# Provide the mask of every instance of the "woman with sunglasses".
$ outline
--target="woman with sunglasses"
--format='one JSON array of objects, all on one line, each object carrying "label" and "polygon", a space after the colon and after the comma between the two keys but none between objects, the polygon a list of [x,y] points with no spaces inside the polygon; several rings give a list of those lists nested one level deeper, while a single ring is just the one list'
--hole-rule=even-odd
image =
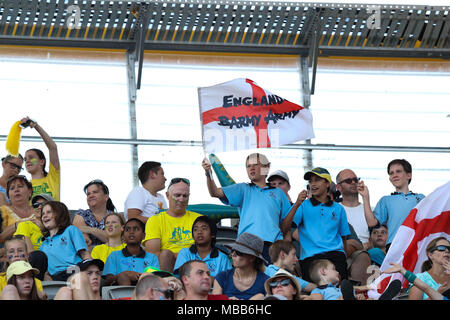
[{"label": "woman with sunglasses", "polygon": [[[438,291],[441,294],[450,289],[450,241],[445,237],[438,237],[430,242],[426,248],[426,252],[428,259],[422,265],[422,273],[416,274],[417,277],[428,285],[433,289]],[[415,286],[410,288],[409,296],[409,300],[425,300],[429,298],[422,290]]]},{"label": "woman with sunglasses", "polygon": [[27,172],[32,175],[31,182],[33,186],[33,190],[34,194],[39,194],[43,193],[50,194],[55,200],[60,201],[60,162],[56,143],[53,140],[43,128],[35,121],[27,117],[21,119],[21,126],[24,128],[29,127],[36,130],[41,137],[48,149],[50,162],[48,173],[45,169],[46,165],[46,158],[43,152],[39,149],[35,149],[35,148],[27,150],[25,154],[25,163]]},{"label": "woman with sunglasses", "polygon": [[298,282],[293,275],[286,271],[281,268],[275,275],[268,279],[265,283],[265,288],[268,295],[281,296],[285,297],[288,300],[300,300],[301,287]]},{"label": "woman with sunglasses", "polygon": [[18,222],[27,221],[32,221],[36,219],[36,215],[34,209],[30,204],[30,200],[33,192],[32,186],[25,176],[18,175],[20,176],[14,176],[9,179],[7,183],[7,195],[10,200],[10,204],[1,206],[0,209],[2,223],[1,224],[0,243],[4,243],[6,239],[12,236],[16,230]]},{"label": "woman with sunglasses", "polygon": [[84,210],[80,209],[74,217],[72,224],[80,229],[85,234],[85,238],[88,244],[93,247],[104,243],[108,241],[108,236],[105,230],[105,218],[108,214],[117,211],[112,201],[109,196],[109,188],[100,180],[96,179],[89,182],[83,189],[87,197],[87,203],[90,209]]},{"label": "woman with sunglasses", "polygon": [[17,158],[11,155],[8,155],[2,159],[3,174],[0,178],[0,206],[8,204],[10,202],[6,194],[7,183],[8,179],[15,175],[17,175],[23,170],[22,165],[23,167],[23,157],[19,154]]}]

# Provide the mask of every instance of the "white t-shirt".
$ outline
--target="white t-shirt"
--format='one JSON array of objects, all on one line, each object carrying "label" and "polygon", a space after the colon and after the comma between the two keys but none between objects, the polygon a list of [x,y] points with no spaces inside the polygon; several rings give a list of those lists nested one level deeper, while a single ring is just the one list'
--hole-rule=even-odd
[{"label": "white t-shirt", "polygon": [[140,186],[133,189],[129,194],[125,202],[124,207],[124,216],[128,221],[128,209],[137,209],[142,211],[141,215],[145,217],[150,217],[158,213],[162,209],[168,209],[168,207],[164,196],[158,193],[156,197],[144,188]]},{"label": "white t-shirt", "polygon": [[368,242],[370,237],[367,223],[365,217],[364,212],[364,208],[363,204],[358,205],[360,206],[354,207],[348,207],[344,205],[343,206],[346,212],[348,223],[352,225],[358,237],[362,243]]}]

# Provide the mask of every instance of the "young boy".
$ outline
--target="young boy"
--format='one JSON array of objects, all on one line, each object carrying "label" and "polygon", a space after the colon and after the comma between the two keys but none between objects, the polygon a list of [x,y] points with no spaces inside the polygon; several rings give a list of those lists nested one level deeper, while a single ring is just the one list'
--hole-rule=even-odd
[{"label": "young boy", "polygon": [[239,183],[230,185],[222,188],[218,188],[213,181],[211,171],[211,164],[205,159],[202,164],[207,177],[207,184],[210,195],[220,199],[224,204],[239,208],[240,221],[238,231],[238,237],[245,232],[250,233],[259,237],[264,240],[263,257],[270,262],[270,257],[268,253],[269,247],[274,241],[282,239],[283,235],[280,229],[280,225],[282,220],[289,212],[291,205],[285,193],[281,189],[272,187],[265,182],[270,168],[270,164],[266,156],[258,153],[254,153],[249,155],[246,160],[246,170],[251,183]]},{"label": "young boy", "polygon": [[215,277],[218,273],[232,268],[232,266],[229,258],[215,246],[217,231],[217,227],[213,220],[206,216],[199,216],[194,222],[192,228],[192,233],[195,243],[189,248],[184,248],[179,251],[174,268],[174,274],[178,275],[179,268],[186,262],[192,260],[200,260],[205,262],[209,269],[211,277]]},{"label": "young boy", "polygon": [[106,278],[106,285],[135,285],[139,278],[146,268],[150,266],[159,269],[159,264],[158,259],[155,255],[145,251],[141,248],[141,243],[145,236],[145,226],[143,222],[136,218],[130,218],[124,226],[124,236],[126,247],[121,250],[112,252],[107,259],[104,269],[103,274]]},{"label": "young boy", "polygon": [[387,167],[387,171],[390,181],[396,190],[390,195],[382,197],[378,202],[373,212],[370,205],[369,191],[362,180],[358,185],[358,190],[362,196],[363,200],[365,217],[369,227],[373,227],[379,225],[386,224],[389,231],[387,242],[387,251],[394,238],[398,229],[402,224],[411,211],[425,196],[422,194],[417,194],[410,191],[409,187],[412,177],[412,166],[406,159],[395,159],[390,162]]},{"label": "young boy", "polygon": [[345,211],[341,205],[336,203],[330,198],[328,193],[331,185],[331,177],[329,173],[326,169],[319,167],[305,173],[304,179],[309,181],[311,195],[311,199],[306,199],[306,189],[301,192],[287,217],[283,220],[282,225],[283,232],[289,231],[293,220],[298,227],[298,233],[301,240],[300,262],[303,279],[311,283],[309,274],[310,266],[313,261],[319,259],[328,259],[334,263],[342,279],[347,279],[347,269],[346,256],[344,250],[345,241],[344,237],[350,234],[349,228]]},{"label": "young boy", "polygon": [[295,271],[295,266],[298,260],[296,253],[296,249],[293,243],[289,241],[285,240],[278,240],[273,243],[269,249],[269,254],[273,263],[266,267],[265,274],[272,278],[281,268],[285,270],[292,274],[299,284],[302,291],[311,292],[317,286],[314,284],[306,281],[299,277],[293,275]]}]

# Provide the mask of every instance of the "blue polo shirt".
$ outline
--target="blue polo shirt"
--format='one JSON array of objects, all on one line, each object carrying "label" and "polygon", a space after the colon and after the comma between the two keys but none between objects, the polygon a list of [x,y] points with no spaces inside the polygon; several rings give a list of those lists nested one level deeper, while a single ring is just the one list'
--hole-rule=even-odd
[{"label": "blue polo shirt", "polygon": [[281,189],[268,186],[263,189],[253,183],[239,183],[228,186],[222,188],[227,199],[220,199],[224,204],[233,206],[238,208],[240,219],[238,231],[238,236],[244,232],[248,232],[257,236],[268,242],[274,242],[283,238],[280,226],[282,221],[287,215],[291,209],[291,205],[286,195]]},{"label": "blue polo shirt", "polygon": [[178,269],[186,262],[192,260],[200,260],[205,262],[208,267],[211,276],[215,277],[219,272],[227,270],[232,268],[231,262],[227,255],[226,255],[215,247],[213,249],[203,260],[199,255],[196,247],[197,246],[193,245],[189,248],[184,248],[179,251],[175,264],[174,269],[174,274],[178,276]]},{"label": "blue polo shirt", "polygon": [[314,255],[331,251],[340,251],[344,253],[344,249],[342,237],[349,235],[350,231],[345,210],[342,205],[330,200],[326,203],[322,203],[314,198],[304,200],[297,210],[293,219],[294,223],[298,226],[300,243],[301,243],[300,260],[303,260]]},{"label": "blue polo shirt", "polygon": [[[280,269],[281,268],[276,266],[272,264],[268,266],[267,266],[264,273],[270,277],[273,277]],[[299,283],[300,286],[302,290],[310,283],[306,281],[301,278],[294,275],[292,275]]]},{"label": "blue polo shirt", "polygon": [[54,275],[60,272],[66,271],[69,266],[73,266],[82,261],[82,259],[78,254],[80,250],[84,250],[89,251],[82,233],[77,227],[71,225],[61,230],[58,233],[51,237],[50,236],[43,239],[41,245],[40,250],[46,254],[48,259],[48,271],[50,275]]},{"label": "blue polo shirt", "polygon": [[104,266],[103,275],[105,276],[109,274],[117,275],[124,271],[134,271],[139,273],[143,273],[145,269],[150,266],[154,268],[159,269],[159,262],[157,256],[151,253],[144,251],[141,247],[141,250],[138,255],[133,255],[128,252],[127,247],[126,247],[121,250],[112,252],[108,257]]},{"label": "blue polo shirt", "polygon": [[311,294],[315,294],[314,293],[322,295],[324,300],[339,300],[342,295],[341,289],[336,287],[338,286],[333,285],[330,283],[327,285],[319,286],[316,288],[312,290]]},{"label": "blue polo shirt", "polygon": [[410,192],[406,194],[399,192],[395,192],[388,196],[383,196],[378,202],[374,210],[373,211],[374,215],[380,224],[386,224],[388,228],[388,238],[386,243],[390,244],[393,240],[399,228],[411,211],[425,196],[422,194],[418,194]]}]

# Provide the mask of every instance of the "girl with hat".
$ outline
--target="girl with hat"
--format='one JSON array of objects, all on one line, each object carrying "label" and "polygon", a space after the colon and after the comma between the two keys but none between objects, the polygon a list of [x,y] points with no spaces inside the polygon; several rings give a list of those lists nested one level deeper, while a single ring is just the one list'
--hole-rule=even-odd
[{"label": "girl with hat", "polygon": [[17,261],[10,264],[6,272],[7,286],[3,290],[1,296],[1,300],[44,300],[42,294],[43,293],[39,294],[38,290],[37,290],[34,277],[39,273],[39,270],[32,267],[28,262],[24,261]]},{"label": "girl with hat", "polygon": [[230,299],[241,300],[256,300],[263,299],[266,292],[264,285],[266,280],[270,278],[264,272],[264,264],[266,261],[262,255],[264,245],[264,241],[259,237],[244,231],[237,239],[235,243],[229,246],[232,253],[233,268],[219,273],[216,277],[213,288],[213,294],[226,294]]},{"label": "girl with hat", "polygon": [[279,271],[265,282],[265,289],[268,295],[279,296],[285,297],[288,300],[300,300],[300,296],[301,288],[297,280],[293,276],[293,275],[283,269],[279,269]]}]

